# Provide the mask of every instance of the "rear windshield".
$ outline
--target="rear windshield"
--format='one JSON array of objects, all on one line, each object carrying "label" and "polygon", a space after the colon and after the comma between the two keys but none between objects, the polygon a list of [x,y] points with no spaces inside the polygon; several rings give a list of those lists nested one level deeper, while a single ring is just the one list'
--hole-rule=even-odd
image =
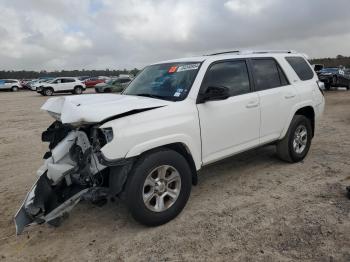
[{"label": "rear windshield", "polygon": [[152,65],[147,67],[140,73],[136,77],[125,90],[122,94],[129,95],[133,95],[150,97],[173,101],[179,101],[185,99],[190,90],[201,64],[200,62],[187,62],[185,63],[171,63]]},{"label": "rear windshield", "polygon": [[304,58],[300,57],[286,57],[287,62],[289,63],[296,73],[300,79],[304,81],[312,79],[314,76],[314,72],[305,60]]}]

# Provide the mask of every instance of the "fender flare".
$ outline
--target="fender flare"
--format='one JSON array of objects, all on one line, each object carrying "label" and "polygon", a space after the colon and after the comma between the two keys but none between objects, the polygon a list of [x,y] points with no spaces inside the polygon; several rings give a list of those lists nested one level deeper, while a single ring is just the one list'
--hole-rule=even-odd
[{"label": "fender flare", "polygon": [[297,111],[305,107],[311,107],[316,115],[316,110],[314,105],[311,100],[309,101],[305,101],[301,103],[296,104],[291,111],[290,115],[289,115],[285,124],[282,132],[279,139],[283,139],[287,132],[289,128],[291,122],[293,118]]}]

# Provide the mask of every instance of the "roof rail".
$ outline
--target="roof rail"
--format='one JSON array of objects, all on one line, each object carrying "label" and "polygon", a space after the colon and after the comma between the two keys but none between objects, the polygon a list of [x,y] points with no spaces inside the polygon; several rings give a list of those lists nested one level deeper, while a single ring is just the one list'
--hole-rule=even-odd
[{"label": "roof rail", "polygon": [[242,51],[238,50],[230,50],[232,51],[227,51],[219,52],[205,55],[208,56],[212,56],[224,54],[236,53],[240,53]]},{"label": "roof rail", "polygon": [[277,53],[286,53],[290,54],[297,53],[296,51],[292,50],[234,50],[232,51],[226,51],[214,53],[206,55],[207,56],[211,56],[227,54],[238,54],[236,55],[243,54],[260,54]]}]

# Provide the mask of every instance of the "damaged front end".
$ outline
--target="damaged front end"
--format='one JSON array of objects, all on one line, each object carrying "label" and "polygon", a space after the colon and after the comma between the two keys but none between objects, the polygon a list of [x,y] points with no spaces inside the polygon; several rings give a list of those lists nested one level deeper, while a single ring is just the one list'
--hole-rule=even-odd
[{"label": "damaged front end", "polygon": [[[105,135],[97,126],[85,126],[77,128],[67,124],[63,124],[59,121],[55,121],[42,135],[42,141],[49,142],[49,151],[44,155],[45,163],[37,170],[38,179],[27,195],[21,207],[15,216],[16,231],[19,235],[26,226],[33,224],[41,224],[46,222],[53,224],[64,216],[84,197],[96,202],[102,199],[106,200],[110,191],[109,184],[111,170],[117,167],[111,167],[106,164],[101,164],[99,160],[101,157],[99,149],[105,144],[112,134],[108,131]],[[119,190],[115,186],[113,190],[114,196]],[[116,184],[121,182],[119,180],[113,183]]]}]

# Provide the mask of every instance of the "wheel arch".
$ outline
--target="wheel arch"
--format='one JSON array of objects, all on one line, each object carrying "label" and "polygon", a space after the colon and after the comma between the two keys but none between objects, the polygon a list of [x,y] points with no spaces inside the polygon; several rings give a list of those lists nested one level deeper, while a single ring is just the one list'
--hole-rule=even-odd
[{"label": "wheel arch", "polygon": [[141,155],[149,153],[149,152],[165,148],[173,150],[183,156],[187,161],[191,169],[192,177],[192,181],[193,185],[197,185],[197,171],[200,167],[201,163],[196,163],[195,158],[196,160],[196,156],[194,156],[190,148],[186,143],[182,142],[175,142],[171,143],[167,143],[150,148],[137,153],[134,151],[135,152],[130,152],[127,154],[127,158],[130,157],[138,157]]},{"label": "wheel arch", "polygon": [[295,109],[288,120],[288,121],[282,133],[281,138],[282,139],[286,134],[288,130],[292,120],[295,115],[302,115],[309,119],[311,123],[312,129],[312,137],[314,136],[315,130],[315,110],[313,106],[309,104],[305,104],[300,106]]},{"label": "wheel arch", "polygon": [[306,106],[297,110],[294,115],[302,115],[309,119],[311,123],[312,131],[312,137],[314,136],[315,128],[315,111],[313,107],[311,106]]}]

